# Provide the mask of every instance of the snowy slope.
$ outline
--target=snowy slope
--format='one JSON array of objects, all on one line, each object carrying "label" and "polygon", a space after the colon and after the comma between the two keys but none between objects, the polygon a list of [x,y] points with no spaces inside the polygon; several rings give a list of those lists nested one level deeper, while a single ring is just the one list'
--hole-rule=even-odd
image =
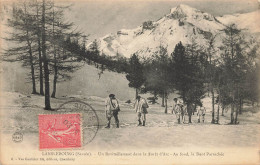
[{"label": "snowy slope", "polygon": [[[257,13],[242,14],[238,16],[226,16],[217,18],[212,15],[188,6],[186,5],[180,5],[176,7],[171,9],[170,13],[166,15],[157,21],[148,21],[144,23],[140,26],[134,29],[122,29],[115,34],[109,34],[97,40],[100,48],[101,52],[107,55],[114,56],[118,53],[119,54],[128,57],[130,57],[133,52],[145,57],[150,55],[154,52],[158,51],[158,47],[161,45],[167,48],[169,54],[172,53],[176,44],[181,41],[185,44],[189,43],[194,39],[201,45],[205,45],[206,40],[211,36],[216,34],[228,24],[233,20],[245,26],[251,25],[253,21],[258,17]],[[257,32],[259,28],[257,21],[254,22],[253,32]],[[250,17],[250,22],[249,20],[246,25],[243,20],[246,20],[247,17]],[[219,44],[219,38],[216,44]],[[86,47],[90,47],[91,43],[90,44]],[[241,19],[241,21],[236,21]]]},{"label": "snowy slope", "polygon": [[221,17],[217,17],[218,20],[225,24],[229,24],[233,23],[237,24],[239,28],[243,29],[247,29],[251,31],[249,32],[255,33],[259,33],[260,31],[260,24],[259,20],[260,14],[260,10],[259,10],[252,12],[243,14],[227,15],[225,15]]}]

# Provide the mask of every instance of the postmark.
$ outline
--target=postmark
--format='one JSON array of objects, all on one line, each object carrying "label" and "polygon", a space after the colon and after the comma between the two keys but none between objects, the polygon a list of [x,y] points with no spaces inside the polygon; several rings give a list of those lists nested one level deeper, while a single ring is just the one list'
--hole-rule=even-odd
[{"label": "postmark", "polygon": [[73,114],[50,114],[40,115],[38,116],[39,120],[39,148],[42,149],[47,149],[68,148],[78,148],[82,147],[82,142],[81,115],[80,113],[77,113]]},{"label": "postmark", "polygon": [[89,104],[85,102],[77,100],[71,100],[73,101],[69,101],[62,104],[57,110],[60,113],[80,113],[82,117],[82,144],[83,146],[93,141],[99,129],[99,119],[97,114],[94,108]]}]

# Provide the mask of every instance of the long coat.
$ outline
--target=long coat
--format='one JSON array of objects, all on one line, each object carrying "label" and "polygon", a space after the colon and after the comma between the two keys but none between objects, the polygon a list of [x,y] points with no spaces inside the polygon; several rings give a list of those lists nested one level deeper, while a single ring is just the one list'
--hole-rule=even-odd
[{"label": "long coat", "polygon": [[134,105],[134,108],[137,113],[146,113],[144,114],[148,113],[147,110],[148,106],[149,107],[147,102],[144,98],[140,98],[139,102],[137,99]]}]

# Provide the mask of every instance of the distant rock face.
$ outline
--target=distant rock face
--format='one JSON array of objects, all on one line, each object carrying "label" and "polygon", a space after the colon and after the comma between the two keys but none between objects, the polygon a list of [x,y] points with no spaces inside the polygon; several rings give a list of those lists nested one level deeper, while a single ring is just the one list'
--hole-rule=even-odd
[{"label": "distant rock face", "polygon": [[[239,18],[247,18],[243,15],[218,17],[217,18],[210,14],[185,5],[180,5],[176,7],[171,9],[170,13],[166,15],[157,21],[146,21],[140,26],[134,29],[122,29],[115,34],[109,34],[99,39],[98,40],[100,51],[105,54],[111,56],[116,56],[118,53],[126,57],[130,57],[134,53],[144,57],[151,56],[154,52],[158,51],[160,44],[167,48],[168,54],[172,53],[176,44],[181,41],[184,44],[189,44],[194,40],[201,45],[205,45],[208,39],[212,36],[218,33],[230,22],[242,23]],[[220,43],[220,37],[216,43],[218,46]],[[252,18],[249,24],[253,22]]]},{"label": "distant rock face", "polygon": [[150,30],[154,28],[156,26],[154,26],[152,21],[147,21],[143,23],[143,30],[146,30],[144,29]]},{"label": "distant rock face", "polygon": [[185,13],[181,7],[182,6],[178,6],[178,7],[171,10],[171,14],[169,16],[170,18],[177,19],[181,19],[187,17],[186,13]]}]

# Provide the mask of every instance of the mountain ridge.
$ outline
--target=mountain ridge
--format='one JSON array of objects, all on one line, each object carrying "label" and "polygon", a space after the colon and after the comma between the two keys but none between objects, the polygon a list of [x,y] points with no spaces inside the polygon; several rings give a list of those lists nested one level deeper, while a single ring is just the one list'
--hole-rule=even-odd
[{"label": "mountain ridge", "polygon": [[[139,55],[145,57],[157,51],[160,45],[166,46],[169,54],[173,51],[176,44],[181,41],[185,44],[189,44],[194,38],[199,45],[205,45],[207,41],[212,35],[216,35],[222,29],[223,29],[228,22],[239,22],[231,16],[216,17],[211,14],[202,11],[191,7],[190,6],[181,4],[176,7],[171,8],[170,12],[162,17],[156,21],[146,21],[141,25],[136,28],[132,29],[122,29],[113,34],[112,33],[108,34],[101,38],[97,39],[101,53],[111,56],[115,56],[119,55],[129,57],[134,53]],[[259,28],[255,28],[254,32],[258,32]],[[88,49],[92,43],[91,43],[87,45]],[[220,44],[220,41],[217,41],[217,44]],[[237,17],[241,17],[241,13],[240,15]]]}]

